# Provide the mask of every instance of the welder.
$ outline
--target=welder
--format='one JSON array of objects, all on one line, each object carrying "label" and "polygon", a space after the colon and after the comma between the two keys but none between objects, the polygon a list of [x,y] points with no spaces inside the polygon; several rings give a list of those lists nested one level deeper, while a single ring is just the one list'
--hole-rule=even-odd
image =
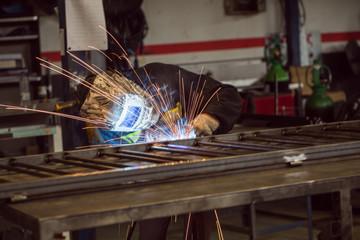
[{"label": "welder", "polygon": [[[229,132],[240,117],[241,109],[241,98],[236,88],[230,85],[225,85],[207,75],[194,73],[174,65],[159,63],[150,63],[139,69],[118,73],[108,72],[97,76],[93,75],[86,79],[95,89],[90,89],[79,86],[78,92],[79,100],[83,103],[80,110],[80,115],[87,118],[100,120],[106,126],[98,129],[98,143],[119,144],[136,143],[145,139],[142,135],[148,129],[161,122],[166,114],[178,111],[178,115],[186,118],[190,116],[183,113],[185,107],[181,107],[181,103],[192,104],[190,99],[197,95],[203,95],[200,106],[196,109],[202,109],[201,113],[190,123],[193,127],[197,136],[204,136]],[[140,240],[148,239],[155,240],[166,239],[166,232],[170,221],[170,217],[140,221]],[[209,212],[197,213],[197,231],[198,239],[209,239],[210,227],[207,227],[209,220],[215,224],[214,212]],[[162,90],[166,97],[158,93]],[[209,229],[202,231],[198,229]],[[109,77],[113,81],[108,81]]]},{"label": "welder", "polygon": [[[121,75],[109,71],[100,75],[91,75],[87,79],[95,89],[90,89],[81,85],[78,90],[78,96],[81,103],[80,115],[86,118],[102,121],[107,126],[99,129],[98,142],[106,142],[112,144],[137,143],[140,139],[141,133],[150,127],[157,124],[170,112],[179,111],[179,115],[186,117],[182,112],[191,106],[180,107],[181,99],[185,99],[185,103],[191,105],[191,100],[197,87],[197,94],[201,93],[202,102],[196,109],[203,109],[200,115],[196,117],[192,123],[197,136],[202,136],[226,133],[231,130],[233,126],[239,118],[241,107],[241,99],[237,89],[232,86],[223,84],[206,75],[199,75],[174,65],[159,63],[150,63],[139,69],[121,73]],[[180,91],[180,84],[183,84],[182,91]]]}]

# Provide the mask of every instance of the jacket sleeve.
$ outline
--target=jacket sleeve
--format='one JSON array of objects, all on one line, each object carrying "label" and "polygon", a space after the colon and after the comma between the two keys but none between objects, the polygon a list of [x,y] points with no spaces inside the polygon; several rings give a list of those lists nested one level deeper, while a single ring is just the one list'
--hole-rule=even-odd
[{"label": "jacket sleeve", "polygon": [[[233,127],[239,120],[242,108],[242,103],[240,95],[235,87],[228,85],[215,82],[211,84],[207,84],[209,82],[216,81],[206,76],[203,78],[207,79],[205,88],[206,93],[204,99],[210,99],[210,101],[205,107],[203,113],[207,113],[214,117],[220,121],[220,126],[214,134],[220,134],[229,132]],[[215,95],[211,96],[218,88],[220,89]]]},{"label": "jacket sleeve", "polygon": [[179,79],[183,87],[184,92],[180,92],[179,95],[184,94],[187,105],[195,104],[190,101],[192,100],[195,92],[200,96],[199,101],[202,99],[200,104],[197,109],[197,114],[201,113],[206,113],[214,117],[220,121],[220,126],[214,134],[219,134],[226,133],[232,129],[234,125],[239,119],[241,112],[242,104],[240,95],[235,87],[224,84],[206,75],[201,74],[201,75],[188,71],[175,65],[156,63],[150,63],[152,64],[145,65],[143,69],[146,69],[147,75],[151,78],[151,82],[161,87],[165,82],[171,89],[175,89],[179,90]]}]

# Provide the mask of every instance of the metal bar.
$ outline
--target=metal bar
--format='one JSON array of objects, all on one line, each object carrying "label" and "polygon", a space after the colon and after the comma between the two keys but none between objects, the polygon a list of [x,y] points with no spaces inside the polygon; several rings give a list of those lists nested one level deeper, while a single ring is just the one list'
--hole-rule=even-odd
[{"label": "metal bar", "polygon": [[336,125],[338,126],[324,126],[323,130],[326,131],[338,131],[351,132],[360,133],[360,129],[357,127],[345,127],[341,125]]},{"label": "metal bar", "polygon": [[265,135],[257,135],[253,137],[251,136],[241,136],[239,140],[243,140],[260,141],[274,142],[287,144],[306,145],[316,145],[316,143],[313,143],[301,141],[289,139],[287,138],[288,139],[273,136]]},{"label": "metal bar", "polygon": [[258,234],[256,224],[256,207],[254,202],[252,202],[249,206],[250,230],[250,239],[253,240],[257,240],[258,238]]},{"label": "metal bar", "polygon": [[[302,139],[302,141],[309,141],[317,144],[314,145],[321,144],[327,144],[336,143],[339,142],[334,139],[327,139],[329,140],[323,139],[327,137],[322,137],[318,135],[320,134],[315,134],[312,136],[309,134],[310,135],[301,134],[298,132],[293,132],[283,131],[283,133],[281,133],[285,136],[299,137],[313,137],[310,139]],[[339,140],[338,138],[337,140]]]},{"label": "metal bar", "polygon": [[15,172],[22,173],[38,177],[46,178],[44,177],[50,177],[51,175],[41,173],[33,171],[31,171],[24,169],[14,167],[5,165],[1,165],[0,163],[0,168]]},{"label": "metal bar", "polygon": [[153,150],[160,151],[171,152],[178,153],[182,153],[192,155],[203,156],[212,157],[216,157],[220,155],[218,154],[209,153],[205,152],[195,151],[183,149],[179,149],[166,147],[162,146],[151,146],[152,151]]},{"label": "metal bar", "polygon": [[90,163],[102,165],[118,168],[123,168],[128,166],[126,165],[117,163],[109,162],[101,160],[90,159],[86,158],[78,157],[67,154],[66,155],[65,153],[64,158],[68,160],[81,161],[86,163]]},{"label": "metal bar", "polygon": [[29,164],[17,162],[15,160],[11,160],[13,161],[10,161],[10,165],[13,166],[23,167],[25,168],[37,170],[39,171],[51,173],[59,175],[64,175],[69,174],[69,173],[62,171],[54,169],[47,168]]},{"label": "metal bar", "polygon": [[206,149],[198,147],[188,146],[180,145],[170,144],[165,145],[170,148],[179,149],[188,150],[193,151],[213,154],[218,155],[239,155],[239,153],[237,152],[224,151],[217,149],[211,150],[213,149]]},{"label": "metal bar", "polygon": [[82,167],[87,168],[99,170],[108,170],[112,168],[107,167],[94,165],[92,164],[82,163],[74,161],[62,159],[52,157],[48,157],[47,160],[47,161],[51,162],[55,162],[60,163],[67,165],[73,165]]},{"label": "metal bar", "polygon": [[290,147],[280,146],[269,145],[257,144],[241,142],[235,142],[227,140],[213,140],[213,142],[224,143],[228,143],[236,145],[245,146],[254,147],[255,150],[256,150],[255,148],[264,148],[264,150],[276,150],[283,149],[287,149]]},{"label": "metal bar", "polygon": [[288,135],[293,135],[304,136],[318,138],[334,139],[339,140],[360,140],[360,137],[355,137],[340,135],[342,136],[337,135],[323,134],[319,132],[315,133],[306,132],[302,131],[298,131],[300,132],[292,133],[285,133]]},{"label": "metal bar", "polygon": [[201,141],[197,141],[197,144],[207,146],[225,147],[232,148],[247,150],[262,151],[270,151],[273,149],[267,148],[254,147],[244,146],[240,144],[236,144],[235,142],[227,141],[215,141],[209,142]]},{"label": "metal bar", "polygon": [[[124,158],[131,159],[139,161],[151,162],[156,163],[167,163],[172,162],[171,160],[167,160],[154,158],[148,157],[137,156],[129,154],[119,153],[111,153],[103,151],[100,151],[99,154],[99,156],[108,156],[120,158]],[[123,161],[126,162],[130,162],[128,161]]]},{"label": "metal bar", "polygon": [[128,154],[136,156],[148,157],[162,159],[176,161],[182,161],[185,159],[181,159],[171,156],[162,155],[158,154],[148,153],[136,151],[121,149],[116,149],[115,152],[117,153],[121,153]]}]

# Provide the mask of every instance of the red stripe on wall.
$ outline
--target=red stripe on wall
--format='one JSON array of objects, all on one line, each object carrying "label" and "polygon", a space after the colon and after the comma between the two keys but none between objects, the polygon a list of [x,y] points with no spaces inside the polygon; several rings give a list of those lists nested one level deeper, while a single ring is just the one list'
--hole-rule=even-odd
[{"label": "red stripe on wall", "polygon": [[[196,52],[205,51],[227,50],[236,49],[241,49],[261,47],[265,47],[265,37],[260,37],[256,38],[246,38],[226,40],[207,41],[182,43],[164,44],[145,45],[143,55],[173,54],[178,53]],[[321,33],[321,41],[324,43],[334,42],[347,41],[354,39],[360,40],[360,32],[342,32],[338,33]],[[52,52],[42,52],[42,58],[49,58],[51,62],[57,62],[61,61],[60,51],[56,51]]]},{"label": "red stripe on wall", "polygon": [[348,41],[352,39],[355,39],[360,40],[360,32],[345,32],[341,33],[325,33],[321,34],[321,41],[324,42],[333,42],[344,41]]},{"label": "red stripe on wall", "polygon": [[41,58],[44,59],[49,59],[50,62],[61,62],[61,58],[60,51],[54,51],[50,52],[42,52],[41,54]]},{"label": "red stripe on wall", "polygon": [[208,51],[223,50],[236,49],[249,48],[260,47],[264,47],[265,43],[265,38],[248,38],[240,39],[224,40],[208,41],[196,42],[182,43],[166,44],[148,45],[144,46],[144,55],[159,54],[178,53],[191,52]]}]

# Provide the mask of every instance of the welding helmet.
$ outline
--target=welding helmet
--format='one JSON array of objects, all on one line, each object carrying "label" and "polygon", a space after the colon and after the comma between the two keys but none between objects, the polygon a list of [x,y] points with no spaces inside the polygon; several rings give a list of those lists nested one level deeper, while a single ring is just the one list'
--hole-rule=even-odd
[{"label": "welding helmet", "polygon": [[99,125],[105,125],[108,130],[124,132],[132,132],[145,129],[153,125],[158,121],[160,114],[157,112],[156,103],[151,95],[142,89],[139,85],[128,79],[115,73],[104,73],[106,72],[97,75],[93,83],[89,85],[89,92],[80,110],[80,115],[83,117],[94,120],[99,122]]}]

